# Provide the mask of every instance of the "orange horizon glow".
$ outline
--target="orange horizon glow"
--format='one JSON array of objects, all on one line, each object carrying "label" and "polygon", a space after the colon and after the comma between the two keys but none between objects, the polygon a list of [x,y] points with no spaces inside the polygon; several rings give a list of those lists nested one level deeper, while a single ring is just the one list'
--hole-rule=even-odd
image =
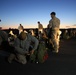
[{"label": "orange horizon glow", "polygon": [[[64,29],[71,28],[76,28],[76,26],[72,25],[60,25],[60,29]],[[13,29],[17,29],[19,25],[11,25],[11,27],[9,26],[4,26],[2,27],[1,25],[2,29],[9,29],[9,28]],[[31,28],[38,28],[36,24],[35,26],[31,25],[23,26],[25,25],[22,26],[26,29]],[[43,25],[44,28],[47,28],[47,26]]]}]

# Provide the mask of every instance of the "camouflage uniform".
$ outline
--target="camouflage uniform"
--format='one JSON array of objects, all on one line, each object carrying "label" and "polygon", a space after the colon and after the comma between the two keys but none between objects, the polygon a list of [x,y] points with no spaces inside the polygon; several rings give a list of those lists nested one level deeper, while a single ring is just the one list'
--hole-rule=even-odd
[{"label": "camouflage uniform", "polygon": [[58,39],[58,33],[60,25],[60,20],[57,18],[55,17],[49,21],[49,25],[51,29],[52,27],[51,39],[53,44],[54,50],[54,51],[58,52],[58,49],[59,47],[57,39]]},{"label": "camouflage uniform", "polygon": [[[34,44],[34,45],[32,49],[32,50],[36,50],[38,46],[38,40],[34,37],[28,34],[26,35],[25,36],[24,32],[20,37],[15,39],[14,45],[15,51],[14,49],[15,53],[16,54],[11,54],[8,59],[8,60],[10,64],[13,59],[14,59],[20,63],[25,64],[27,63],[26,56],[29,52],[29,49],[32,41]],[[20,40],[23,39],[25,40]],[[26,39],[25,37],[26,36]]]}]

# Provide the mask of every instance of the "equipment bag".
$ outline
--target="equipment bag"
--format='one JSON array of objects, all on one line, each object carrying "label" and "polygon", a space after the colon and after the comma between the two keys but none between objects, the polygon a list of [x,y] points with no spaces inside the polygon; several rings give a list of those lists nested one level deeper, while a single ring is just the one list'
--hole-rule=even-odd
[{"label": "equipment bag", "polygon": [[43,63],[46,59],[47,61],[48,55],[47,51],[45,45],[45,44],[46,43],[42,42],[39,44],[37,57],[39,63]]},{"label": "equipment bag", "polygon": [[37,50],[35,50],[34,54],[31,55],[30,58],[33,62],[38,61],[36,62],[42,63],[46,61],[48,57],[48,54],[46,49],[45,44],[44,42],[40,42]]}]

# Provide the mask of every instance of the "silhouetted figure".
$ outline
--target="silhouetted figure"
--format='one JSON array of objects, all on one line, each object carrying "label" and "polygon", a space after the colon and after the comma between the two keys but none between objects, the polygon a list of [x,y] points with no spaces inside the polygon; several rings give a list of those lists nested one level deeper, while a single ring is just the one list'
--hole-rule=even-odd
[{"label": "silhouetted figure", "polygon": [[63,34],[63,39],[69,39],[70,38],[69,35],[68,30],[65,30]]},{"label": "silhouetted figure", "polygon": [[2,42],[7,41],[8,41],[8,34],[4,31],[0,30],[0,46]]},{"label": "silhouetted figure", "polygon": [[51,35],[52,29],[51,30],[50,25],[47,25],[47,27],[46,31],[48,39],[51,39]]},{"label": "silhouetted figure", "polygon": [[8,35],[5,31],[1,31],[0,29],[0,44],[1,50],[3,50],[7,52],[11,52],[10,48],[11,50],[11,48],[8,41]]},{"label": "silhouetted figure", "polygon": [[35,34],[37,38],[38,36],[38,29],[36,27]]}]

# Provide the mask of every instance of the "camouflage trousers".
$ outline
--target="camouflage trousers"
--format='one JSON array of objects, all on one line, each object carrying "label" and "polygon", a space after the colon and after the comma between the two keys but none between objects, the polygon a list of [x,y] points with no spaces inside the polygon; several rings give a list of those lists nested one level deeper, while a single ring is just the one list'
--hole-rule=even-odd
[{"label": "camouflage trousers", "polygon": [[8,62],[11,63],[12,63],[13,59],[14,60],[22,64],[26,64],[27,63],[26,56],[27,55],[15,54],[10,54],[10,56],[8,58]]},{"label": "camouflage trousers", "polygon": [[58,34],[59,29],[55,29],[57,30],[53,30],[51,35],[51,39],[54,50],[57,51],[59,48],[59,38],[60,36]]}]

